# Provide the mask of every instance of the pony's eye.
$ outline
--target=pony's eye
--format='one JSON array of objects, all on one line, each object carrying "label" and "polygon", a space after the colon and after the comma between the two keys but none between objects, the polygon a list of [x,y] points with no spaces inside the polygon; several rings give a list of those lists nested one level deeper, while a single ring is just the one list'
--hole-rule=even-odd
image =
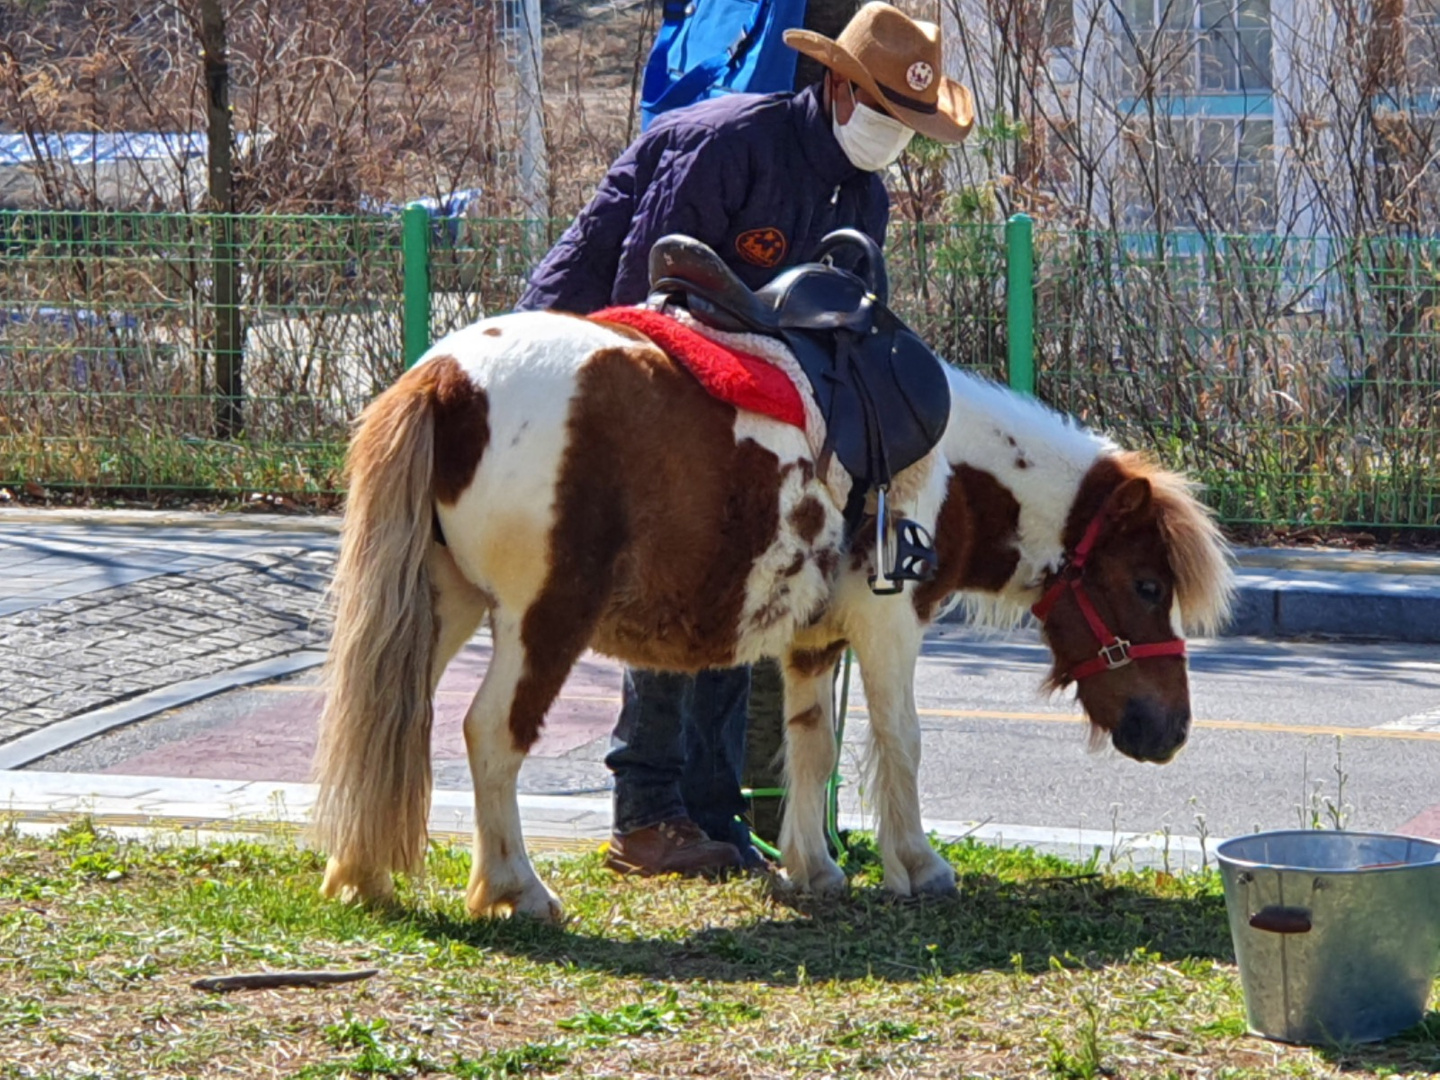
[{"label": "pony's eye", "polygon": [[1135,591],[1141,600],[1150,604],[1157,604],[1161,601],[1163,594],[1163,588],[1160,582],[1150,579],[1140,579],[1135,582]]}]

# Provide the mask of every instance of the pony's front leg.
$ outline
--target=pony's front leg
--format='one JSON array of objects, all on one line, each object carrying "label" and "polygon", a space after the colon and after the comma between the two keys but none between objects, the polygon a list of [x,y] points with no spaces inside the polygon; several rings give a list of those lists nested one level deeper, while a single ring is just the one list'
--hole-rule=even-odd
[{"label": "pony's front leg", "polygon": [[870,718],[871,741],[867,770],[877,818],[877,845],[881,855],[886,888],[900,895],[955,895],[956,871],[933,849],[923,830],[918,791],[918,772],[921,755],[920,727],[914,696],[914,677],[923,631],[907,597],[871,598],[865,606],[865,618],[854,620],[852,640],[861,672]]},{"label": "pony's front leg", "polygon": [[[525,654],[517,620],[496,610],[492,620],[493,654],[484,681],[466,716],[463,729],[475,794],[475,828],[472,867],[466,895],[466,909],[473,918],[519,914],[557,923],[562,919],[562,908],[558,897],[537,877],[525,849],[517,795],[517,778],[528,749],[518,747],[511,715],[524,706],[516,698],[525,670]],[[541,717],[549,702],[547,698],[540,707]]]},{"label": "pony's front leg", "polygon": [[825,836],[826,785],[834,770],[838,752],[835,735],[833,692],[833,662],[815,664],[813,655],[794,650],[784,663],[785,767],[786,800],[779,839],[785,872],[792,884],[818,895],[837,895],[846,888],[846,877],[829,852]]}]

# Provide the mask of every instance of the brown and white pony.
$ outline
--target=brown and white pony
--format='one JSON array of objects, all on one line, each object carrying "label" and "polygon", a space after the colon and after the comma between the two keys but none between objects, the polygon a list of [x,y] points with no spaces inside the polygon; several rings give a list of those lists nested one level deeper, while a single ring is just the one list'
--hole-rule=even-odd
[{"label": "brown and white pony", "polygon": [[1181,628],[1211,633],[1226,619],[1232,585],[1225,543],[1186,482],[1023,396],[952,370],[952,414],[940,448],[897,480],[893,509],[932,528],[940,562],[934,580],[888,597],[871,593],[872,544],[846,549],[833,471],[822,477],[805,431],[716,401],[665,353],[627,329],[557,314],[519,313],[489,319],[450,335],[365,411],[349,451],[349,498],[333,591],[336,618],[317,766],[316,834],[330,856],[322,890],[326,896],[377,901],[392,895],[391,873],[419,866],[427,839],[432,696],[445,666],[488,617],[494,657],[464,722],[477,818],[467,908],[474,917],[514,912],[557,920],[561,903],[534,872],[523,844],[516,777],[569,670],[587,647],[640,667],[691,671],[779,656],[784,666],[788,797],[780,844],[788,877],[818,894],[841,890],[846,878],[826,850],[824,785],[835,761],[830,672],[847,643],[856,651],[870,713],[872,782],[886,887],[901,895],[953,892],[955,875],[923,835],[917,788],[920,741],[912,678],[925,627],[955,593],[986,621],[1013,624],[1042,599],[1043,634],[1053,653],[1052,685],[1074,684],[1094,731],[1136,760],[1166,762],[1186,740],[1191,713]]}]

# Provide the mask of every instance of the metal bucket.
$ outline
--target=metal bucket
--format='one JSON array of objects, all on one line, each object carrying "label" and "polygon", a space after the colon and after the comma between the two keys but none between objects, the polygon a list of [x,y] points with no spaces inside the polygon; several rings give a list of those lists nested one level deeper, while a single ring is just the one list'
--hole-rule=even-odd
[{"label": "metal bucket", "polygon": [[1277,831],[1230,839],[1216,848],[1251,1033],[1304,1045],[1378,1041],[1421,1021],[1440,949],[1440,844],[1399,835],[1334,831]]}]

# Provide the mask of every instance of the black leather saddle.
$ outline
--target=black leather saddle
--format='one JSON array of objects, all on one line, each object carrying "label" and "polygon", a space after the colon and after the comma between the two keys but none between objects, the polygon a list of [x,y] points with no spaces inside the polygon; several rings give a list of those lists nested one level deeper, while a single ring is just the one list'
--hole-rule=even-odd
[{"label": "black leather saddle", "polygon": [[[687,308],[700,322],[719,330],[763,333],[783,339],[805,372],[828,430],[826,446],[856,482],[846,517],[854,529],[869,489],[880,492],[879,528],[885,529],[884,497],[893,476],[926,455],[942,437],[950,414],[949,386],[941,360],[888,308],[888,280],[880,248],[869,236],[851,228],[827,234],[812,261],[786,270],[757,291],[746,286],[710,247],[686,235],[670,234],[655,242],[649,258],[651,306],[661,309],[673,303]],[[910,577],[905,567],[928,553],[933,568],[933,551],[906,552],[907,539],[929,541],[913,522],[901,522],[897,531],[896,576]],[[857,273],[833,265],[836,254],[858,254]],[[912,576],[926,576],[923,566]]]}]

